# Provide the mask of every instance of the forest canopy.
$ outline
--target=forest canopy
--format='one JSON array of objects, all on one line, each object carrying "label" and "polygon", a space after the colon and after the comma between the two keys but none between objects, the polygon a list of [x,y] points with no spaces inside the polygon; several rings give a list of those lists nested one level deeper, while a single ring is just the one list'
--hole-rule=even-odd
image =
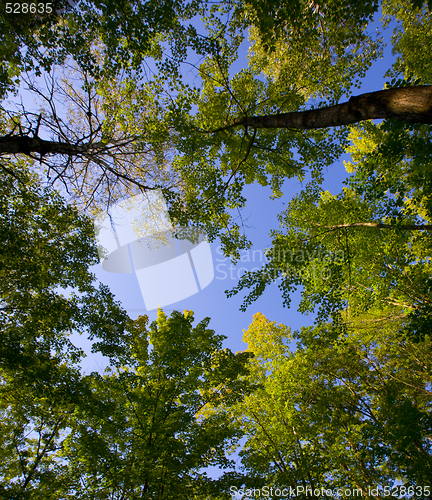
[{"label": "forest canopy", "polygon": [[[0,499],[113,499],[232,498],[235,491],[272,486],[288,491],[284,498],[309,498],[323,488],[345,498],[352,487],[368,498],[387,497],[392,486],[400,497],[428,498],[432,474],[431,359],[432,292],[431,263],[432,199],[432,6],[419,0],[344,1],[202,1],[82,0],[78,3],[42,0],[37,12],[3,5],[0,20],[0,186],[1,276],[0,409]],[[314,314],[315,325],[294,331],[257,313],[243,337],[249,348],[236,354],[223,346],[224,337],[209,329],[209,318],[195,324],[192,311],[160,312],[152,323],[145,315],[132,320],[107,287],[97,282],[89,269],[98,259],[92,218],[131,195],[162,188],[174,226],[198,226],[235,261],[251,243],[242,219],[249,185],[270,186],[272,198],[284,198],[288,178],[302,181],[302,191],[287,201],[278,228],[268,227],[272,239],[263,268],[244,274],[228,296],[246,292],[242,308],[250,310],[271,284],[278,283],[282,302],[289,308],[295,292],[301,293],[299,311]],[[381,61],[385,44],[381,30],[390,29],[394,62],[387,69],[385,86],[364,94],[358,91],[369,68]],[[72,342],[78,332],[110,361],[106,372],[85,374],[79,365],[85,353]],[[348,152],[344,188],[338,193],[322,188],[328,168]],[[204,470],[213,465],[221,472],[218,480],[208,476]],[[230,453],[238,449],[237,467]]]}]

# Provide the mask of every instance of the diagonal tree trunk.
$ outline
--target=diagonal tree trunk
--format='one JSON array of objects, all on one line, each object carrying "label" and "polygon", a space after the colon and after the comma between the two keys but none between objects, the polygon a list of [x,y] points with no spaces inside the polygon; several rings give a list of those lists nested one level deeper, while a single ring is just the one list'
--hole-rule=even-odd
[{"label": "diagonal tree trunk", "polygon": [[353,223],[333,225],[324,225],[316,223],[313,225],[323,228],[330,229],[330,230],[342,228],[361,227],[370,227],[382,229],[398,229],[416,231],[428,231],[432,230],[432,225],[425,224],[421,224],[417,225],[413,224],[393,226],[388,224],[381,223],[367,222],[361,222],[357,223]]},{"label": "diagonal tree trunk", "polygon": [[315,129],[347,125],[370,119],[397,119],[413,123],[432,124],[432,86],[412,86],[378,91],[351,97],[348,102],[332,106],[312,110],[260,116],[240,117],[220,128],[205,132],[212,133],[229,129],[239,126],[270,129],[277,128],[308,129]]}]

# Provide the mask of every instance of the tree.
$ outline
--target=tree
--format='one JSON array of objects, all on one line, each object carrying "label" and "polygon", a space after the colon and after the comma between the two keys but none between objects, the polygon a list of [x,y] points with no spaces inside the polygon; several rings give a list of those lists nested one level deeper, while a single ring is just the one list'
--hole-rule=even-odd
[{"label": "tree", "polygon": [[[389,309],[385,312],[353,319],[345,315],[345,329],[322,324],[293,333],[286,327],[269,321],[260,313],[255,315],[253,323],[245,333],[244,339],[255,356],[251,361],[251,382],[262,384],[262,388],[245,398],[233,412],[248,438],[241,452],[245,486],[273,485],[281,489],[291,487],[301,499],[314,496],[309,490],[339,490],[338,495],[344,498],[353,495],[352,488],[362,492],[361,496],[378,497],[372,490],[392,487],[396,480],[401,481],[408,496],[415,490],[420,497],[423,493],[420,487],[430,478],[432,461],[430,441],[431,415],[429,336],[420,342],[414,342],[404,334],[406,315],[399,309]],[[292,342],[298,340],[296,352],[291,352]],[[346,487],[351,491],[344,495]]]},{"label": "tree", "polygon": [[[62,181],[67,190],[74,189],[89,205],[97,198],[96,191],[103,192],[109,207],[120,192],[151,190],[162,185],[167,191],[180,187],[175,173],[167,164],[167,154],[175,145],[170,127],[162,108],[154,105],[154,98],[147,89],[139,89],[132,79],[114,80],[101,84],[90,80],[87,74],[79,74],[87,86],[87,93],[80,92],[64,81],[63,89],[52,79],[49,95],[45,96],[34,83],[28,82],[30,90],[40,96],[49,106],[48,112],[36,113],[24,110],[9,120],[9,132],[0,138],[0,154],[24,154],[47,166],[48,176],[52,173]],[[252,128],[255,132],[248,145],[245,160],[254,146],[257,129],[286,128],[292,130],[318,129],[351,124],[370,119],[383,118],[394,118],[415,123],[432,123],[432,86],[411,86],[385,90],[353,97],[347,103],[311,110],[261,116],[246,116],[236,119],[216,130],[202,132],[212,134],[236,127]],[[67,106],[75,120],[68,123],[61,119],[56,109],[56,100]],[[58,140],[45,140],[38,135],[44,129],[58,136]],[[62,103],[57,96],[62,94],[66,98]],[[27,122],[25,131],[22,122],[24,118]],[[56,156],[65,160],[55,161]]]},{"label": "tree", "polygon": [[371,119],[396,119],[414,123],[432,123],[432,86],[414,86],[390,89],[364,94],[350,98],[349,102],[312,110],[260,116],[247,116],[236,119],[215,131],[208,131],[212,133],[240,126],[256,129],[275,129],[286,128],[303,130],[325,128],[336,126],[348,125]]},{"label": "tree", "polygon": [[25,155],[38,163],[33,165],[39,172],[43,169],[49,183],[58,186],[76,203],[86,208],[98,206],[104,208],[124,196],[161,187],[176,189],[180,181],[168,162],[174,143],[174,138],[169,126],[163,118],[164,112],[154,101],[154,96],[150,88],[141,85],[124,74],[98,81],[77,67],[67,65],[45,78],[45,90],[36,79],[22,77],[29,91],[39,99],[40,108],[32,111],[21,105],[16,109],[4,110],[2,132],[0,140],[0,157]]},{"label": "tree", "polygon": [[[3,104],[2,111],[9,119],[1,137],[0,156],[24,154],[37,159],[45,168],[49,182],[61,181],[63,190],[86,208],[96,205],[105,209],[121,197],[161,187],[173,189],[178,187],[162,153],[173,147],[157,103],[151,103],[154,94],[146,83],[151,80],[156,67],[157,77],[152,79],[159,87],[164,78],[176,80],[179,62],[183,60],[189,47],[199,53],[212,50],[214,41],[198,36],[196,29],[187,22],[205,7],[205,2],[145,2],[138,0],[132,2],[87,0],[72,3],[65,0],[42,1],[30,6],[9,6],[0,20],[0,32],[4,41],[0,54],[0,98],[7,98],[7,91],[16,94],[19,84],[26,81],[31,92],[36,94],[42,109],[35,112],[27,105],[14,110]],[[73,67],[72,80],[59,82],[52,74],[60,67]],[[60,109],[66,104],[66,118]],[[45,81],[37,80],[43,76]]]},{"label": "tree", "polygon": [[[275,95],[285,99],[296,113],[302,92],[336,106],[330,91],[343,88],[336,75],[322,71],[323,78],[313,87],[318,62],[307,59],[297,64],[289,42],[281,41],[274,57],[259,44],[254,55],[256,73],[245,71],[237,78],[209,82],[200,130],[214,131],[210,141],[197,139],[197,144],[208,150],[206,165],[211,165],[215,158],[223,158],[222,173],[214,167],[207,176],[201,160],[201,177],[192,184],[192,201],[205,197],[215,212],[207,212],[205,222],[217,225],[217,217],[227,214],[219,228],[229,227],[229,208],[240,207],[243,184],[255,181],[272,185],[274,196],[282,196],[282,180],[290,175],[303,177],[307,167],[311,172],[311,181],[280,216],[281,230],[273,232],[273,244],[268,253],[269,262],[259,272],[246,275],[233,292],[249,287],[253,288],[244,305],[250,304],[272,282],[280,278],[284,302],[289,305],[291,291],[303,286],[301,312],[320,311],[314,327],[291,336],[286,326],[272,324],[259,315],[245,336],[254,355],[251,380],[264,386],[244,400],[233,413],[249,439],[241,452],[245,475],[238,482],[252,488],[267,485],[307,488],[357,487],[367,497],[370,486],[386,486],[400,479],[405,488],[419,486],[430,477],[430,402],[427,347],[430,324],[430,126],[388,119],[379,125],[368,122],[337,132],[255,128],[235,131],[236,120],[246,125],[258,106],[270,108],[258,115],[266,117],[282,111]],[[389,89],[432,83],[426,52],[412,50],[421,39],[429,47],[430,14],[424,10],[404,10],[402,2],[386,2],[384,12],[400,19],[393,40],[401,56],[391,71]],[[346,148],[354,158],[347,168],[353,175],[340,195],[321,190],[323,169]],[[262,69],[266,70],[262,85],[252,78]],[[291,352],[294,339],[300,340],[297,351]],[[191,180],[196,170],[184,167]],[[236,241],[227,247],[234,250],[239,247]],[[233,163],[234,151],[242,151]],[[254,90],[253,99],[243,97]],[[300,158],[293,159],[293,146]]]},{"label": "tree", "polygon": [[[114,0],[83,0],[72,2],[65,0],[56,0],[49,2],[43,0],[35,5],[36,13],[28,6],[13,6],[12,12],[8,12],[5,4],[0,20],[0,31],[3,41],[0,56],[0,98],[4,97],[6,92],[17,88],[18,78],[22,72],[35,70],[37,74],[50,71],[54,65],[61,65],[71,58],[84,70],[99,78],[104,78],[114,74],[120,69],[139,70],[146,58],[151,57],[160,58],[161,50],[158,44],[164,39],[173,42],[171,71],[175,71],[177,61],[182,58],[188,42],[197,38],[196,30],[191,26],[185,26],[181,23],[190,19],[198,12],[201,2],[189,2],[169,1],[161,3],[156,1],[144,2],[140,0],[125,2]],[[96,57],[93,48],[102,41],[105,46],[102,59]],[[191,43],[197,47],[205,45],[203,40]]]},{"label": "tree", "polygon": [[[239,256],[238,251],[249,243],[242,236],[242,224],[234,219],[245,203],[244,186],[255,182],[272,187],[272,197],[283,196],[283,183],[288,178],[297,177],[303,180],[308,173],[316,180],[321,179],[325,170],[349,147],[349,128],[345,124],[370,119],[402,120],[406,122],[430,122],[430,97],[425,98],[424,117],[410,115],[409,106],[416,106],[409,96],[430,94],[432,82],[428,64],[429,33],[432,21],[428,9],[411,9],[406,2],[388,2],[382,3],[384,17],[397,23],[394,36],[395,48],[400,54],[399,61],[388,72],[394,78],[387,89],[351,98],[348,102],[339,104],[342,96],[351,94],[353,86],[358,85],[370,64],[381,56],[382,41],[367,32],[368,19],[363,19],[358,28],[339,24],[330,14],[316,12],[301,20],[301,30],[284,18],[278,21],[281,27],[272,34],[273,40],[269,49],[262,30],[250,28],[251,48],[247,67],[232,75],[229,65],[223,58],[211,57],[200,68],[203,84],[198,103],[198,111],[193,118],[184,117],[190,136],[179,145],[184,154],[178,161],[186,187],[186,194],[177,206],[173,202],[173,209],[184,224],[188,219],[202,224],[211,235],[219,235],[227,254]],[[426,49],[419,45],[419,52],[412,50],[413,40],[424,40]],[[350,31],[350,43],[345,43],[346,28]]]},{"label": "tree", "polygon": [[[5,454],[0,455],[1,475],[9,482],[3,492],[6,498],[39,498],[43,492],[45,498],[129,498],[221,498],[218,482],[208,479],[201,469],[209,465],[218,465],[223,468],[233,465],[224,452],[239,437],[229,416],[205,412],[208,406],[232,405],[250,391],[249,383],[239,380],[247,374],[247,362],[251,353],[234,353],[222,347],[223,337],[208,329],[208,317],[193,328],[193,314],[189,311],[173,313],[169,319],[160,309],[157,320],[148,327],[147,316],[128,322],[127,328],[129,344],[126,357],[117,357],[103,375],[95,373],[77,376],[75,399],[48,397],[56,394],[55,387],[49,387],[39,395],[33,386],[21,386],[12,380],[3,380],[1,399],[5,418],[4,435]],[[33,426],[33,435],[28,433]]]},{"label": "tree", "polygon": [[37,378],[51,380],[57,369],[58,364],[66,360],[77,361],[84,354],[71,343],[70,336],[73,332],[80,332],[95,340],[94,349],[108,356],[121,356],[121,350],[125,343],[123,333],[128,317],[105,286],[96,287],[88,267],[98,261],[93,224],[87,217],[78,215],[76,209],[66,205],[59,195],[48,188],[41,188],[38,178],[28,172],[28,162],[20,161],[8,162],[6,167],[13,175],[4,170],[0,172],[1,182],[0,227],[2,246],[1,257],[1,296],[0,311],[2,327],[2,341],[0,353],[1,366],[9,373],[27,380]]},{"label": "tree", "polygon": [[[318,309],[321,319],[326,319],[348,306],[353,314],[378,306],[399,305],[411,312],[411,318],[417,317],[426,323],[430,321],[430,271],[429,267],[431,218],[430,177],[430,125],[412,124],[398,120],[389,119],[378,125],[368,121],[351,127],[346,151],[352,155],[352,161],[345,164],[350,175],[342,194],[322,192],[320,167],[316,167],[311,183],[289,203],[287,209],[280,215],[281,229],[272,233],[273,244],[268,250],[268,261],[259,272],[245,275],[230,294],[252,288],[242,307],[247,306],[263,293],[267,285],[278,279],[285,304],[290,305],[290,294],[299,287],[303,288],[300,310],[306,313]],[[395,30],[395,45],[402,54],[394,66],[394,74],[420,75],[428,82],[431,76],[424,67],[425,53],[412,51],[411,41],[423,36],[428,45],[428,39],[419,20],[430,23],[430,15],[408,11],[401,16],[402,27]],[[413,88],[418,82],[412,76],[405,79],[394,78],[388,85],[389,89]],[[388,12],[392,14],[396,6],[387,6]]]},{"label": "tree", "polygon": [[[317,108],[331,104],[334,117],[317,125],[328,126],[381,116],[397,116],[414,120],[428,120],[428,87],[383,91],[350,100],[350,105],[335,105],[344,94],[349,94],[352,84],[357,84],[373,60],[379,56],[383,43],[364,32],[379,4],[372,2],[355,3],[348,9],[336,2],[324,7],[300,1],[293,2],[289,9],[276,3],[266,3],[265,11],[278,13],[273,23],[270,15],[261,16],[262,5],[251,2],[232,6],[224,4],[207,9],[205,4],[182,5],[185,19],[199,12],[207,19],[207,37],[198,37],[195,29],[183,30],[177,14],[180,4],[166,4],[160,17],[154,20],[140,1],[130,6],[133,12],[122,24],[123,12],[106,26],[106,11],[119,9],[116,4],[95,5],[100,8],[91,10],[92,2],[83,2],[60,22],[55,16],[46,25],[32,28],[41,31],[35,42],[25,39],[21,42],[31,47],[34,42],[50,52],[49,33],[59,34],[58,51],[45,63],[48,70],[56,63],[64,63],[67,53],[75,59],[85,91],[83,99],[74,89],[74,107],[85,132],[77,135],[75,126],[60,121],[53,103],[60,90],[53,85],[45,97],[50,113],[31,113],[22,108],[0,139],[0,150],[5,154],[26,154],[36,157],[86,200],[100,187],[93,181],[81,192],[82,185],[95,176],[87,176],[89,159],[102,173],[106,199],[118,185],[121,192],[127,186],[138,191],[163,186],[171,202],[172,217],[180,221],[202,220],[212,234],[227,225],[226,207],[243,205],[239,191],[244,182],[271,182],[277,195],[284,177],[301,174],[301,166],[292,161],[290,150],[296,148],[305,152],[305,160],[319,156],[319,167],[326,165],[340,154],[339,134],[282,132],[276,141],[274,136],[259,132],[258,127],[269,125],[275,110],[282,116],[302,121],[306,115],[309,126],[316,126],[314,115],[328,115],[329,110],[303,111],[310,98],[320,98]],[[152,39],[156,45],[162,39],[173,40],[175,60],[184,60],[187,47],[193,48],[198,55],[208,55],[197,73],[203,81],[202,91],[183,84],[178,71],[173,71],[173,64],[156,66],[160,73],[143,86],[139,68],[144,56],[162,58],[160,52],[150,50]],[[183,178],[182,187],[165,182],[147,172],[146,162],[152,163],[163,147],[177,149],[179,153],[172,166]],[[248,68],[229,78],[228,69],[249,26],[254,50]],[[113,121],[103,113],[97,114],[98,98],[103,109],[119,109],[113,116],[121,122],[122,113],[133,118],[146,116],[139,134],[132,120],[123,121],[121,134],[113,134]],[[408,103],[408,111],[396,112],[390,108],[402,93],[411,98],[424,93],[425,111],[419,112]],[[76,46],[70,47],[69,29],[81,31],[81,22],[91,39],[78,37]],[[93,69],[97,66],[105,67],[108,61],[114,61],[103,77]],[[371,113],[370,107],[376,107],[377,102],[387,102],[387,109]],[[259,166],[262,161],[271,163],[269,172]],[[46,140],[39,132],[44,128],[52,136]],[[205,165],[197,165],[197,158],[209,157]],[[118,166],[113,158],[131,159]],[[300,68],[298,60],[307,58],[308,64]],[[168,169],[158,161],[157,165],[165,175]],[[41,96],[43,92],[34,84],[30,87]],[[125,77],[118,72],[123,67],[129,71]],[[191,118],[192,106],[197,106],[197,114]],[[115,95],[126,100],[120,107]],[[140,14],[149,24],[137,22]],[[228,133],[230,125],[242,128]],[[75,163],[79,164],[71,175],[70,166]],[[61,157],[64,162],[56,165],[55,157]],[[210,208],[202,216],[202,204]],[[21,119],[27,122],[27,127],[19,126]],[[81,187],[76,188],[77,178],[81,178]],[[205,131],[213,131],[210,137],[205,137]],[[99,31],[105,26],[104,37]],[[233,225],[234,240],[237,228]]]},{"label": "tree", "polygon": [[[229,419],[219,415],[206,415],[206,407],[221,402],[228,406],[241,398],[250,389],[237,378],[246,374],[247,353],[234,354],[221,346],[223,338],[207,328],[208,318],[193,328],[193,313],[175,313],[169,319],[160,311],[158,320],[147,329],[147,317],[132,322],[116,303],[105,287],[95,288],[88,266],[97,260],[92,223],[50,189],[41,187],[38,178],[28,172],[28,163],[23,160],[4,165],[12,174],[2,171],[1,193],[2,279],[2,346],[0,354],[0,402],[2,449],[0,453],[0,497],[5,498],[88,498],[89,491],[98,498],[106,498],[107,493],[120,497],[173,498],[191,494],[204,499],[221,489],[199,470],[208,465],[231,466],[224,452],[238,436]],[[72,344],[70,335],[73,331],[87,334],[93,341],[93,349],[111,358],[111,374],[83,376],[77,365],[84,353]]]},{"label": "tree", "polygon": [[[90,1],[63,20],[37,21],[35,53],[30,41],[18,46],[11,38],[4,49],[14,55],[27,46],[30,66],[49,69],[72,55],[79,80],[49,80],[48,91],[29,78],[26,83],[45,103],[44,110],[4,109],[1,142],[7,199],[4,203],[6,241],[16,246],[23,261],[6,267],[4,293],[7,340],[3,361],[5,387],[17,378],[25,382],[21,393],[14,385],[14,401],[3,400],[5,448],[15,459],[6,463],[11,495],[36,495],[32,487],[48,495],[121,498],[205,495],[226,490],[226,480],[215,485],[197,472],[209,463],[227,464],[224,445],[246,431],[250,434],[242,456],[250,479],[237,477],[236,482],[311,486],[356,486],[367,494],[369,486],[402,477],[410,487],[424,484],[430,475],[429,361],[430,297],[430,84],[431,15],[421,4],[385,0],[382,12],[397,24],[393,40],[400,57],[389,73],[389,88],[339,104],[361,80],[369,66],[380,57],[383,41],[367,32],[378,4],[363,1],[349,8],[332,1],[323,6],[307,1],[288,4],[246,2],[208,10],[208,36],[200,46],[192,30],[184,36],[175,11],[162,9],[162,22],[135,43],[137,17],[110,22],[110,3],[92,11]],[[24,154],[63,182],[75,198],[110,204],[122,195],[163,185],[175,222],[205,226],[211,238],[220,235],[227,253],[234,255],[248,244],[231,212],[244,206],[243,186],[256,181],[272,187],[274,196],[282,196],[284,179],[311,173],[312,181],[281,217],[283,229],[275,234],[269,263],[261,272],[244,277],[237,289],[254,285],[253,300],[268,283],[281,276],[285,301],[296,286],[304,286],[302,311],[321,307],[316,327],[299,333],[300,349],[291,355],[287,330],[258,319],[248,338],[257,358],[247,379],[241,357],[224,352],[203,325],[192,331],[190,314],[161,317],[149,333],[153,347],[148,349],[145,322],[130,323],[103,290],[95,292],[82,260],[77,276],[70,260],[77,212],[54,201],[48,219],[70,244],[63,248],[43,220],[52,195],[39,188],[29,189],[30,177],[20,171]],[[78,360],[80,353],[67,344],[70,329],[85,330],[103,339],[94,347],[111,356],[116,372],[78,379],[63,363]],[[173,65],[162,63],[161,47],[172,25],[172,40],[178,44],[177,60],[183,60],[189,45],[208,55],[196,71],[203,81],[200,90],[184,84]],[[353,140],[354,175],[340,195],[322,192],[320,185],[325,168],[349,148]],[[230,71],[248,26],[252,47],[248,66],[233,75]],[[139,81],[142,58],[152,56],[159,62],[160,74],[150,81]],[[52,289],[60,285],[78,286],[85,295],[66,298]],[[88,219],[75,230],[86,243],[91,240]],[[7,77],[22,70],[27,62],[15,58],[9,66]],[[58,112],[58,96],[71,103],[66,120]],[[71,32],[80,34],[81,26],[92,28],[71,48]],[[12,218],[13,193],[17,193],[20,218]],[[246,395],[248,383],[263,384],[254,394]],[[363,121],[372,118],[386,118],[381,126]],[[214,389],[225,379],[229,387],[221,393]],[[57,53],[50,36],[60,34]],[[85,256],[95,251],[78,245]],[[28,431],[36,433],[35,442],[25,436]],[[99,39],[106,22],[108,37]],[[180,364],[186,352],[190,366]],[[185,16],[197,12],[195,3]],[[39,58],[43,47],[49,59]],[[370,321],[366,333],[361,321]]]},{"label": "tree", "polygon": [[[0,151],[5,155],[25,154],[36,157],[65,182],[67,187],[77,190],[75,177],[88,181],[87,169],[80,164],[88,162],[89,156],[102,172],[103,179],[110,176],[113,180],[108,184],[107,191],[112,193],[112,184],[120,183],[123,190],[125,183],[135,189],[150,189],[158,182],[147,182],[155,177],[147,174],[145,164],[153,161],[153,152],[167,137],[167,130],[161,130],[156,145],[154,140],[149,140],[147,131],[159,121],[159,129],[175,128],[175,135],[190,145],[194,143],[194,138],[184,137],[192,132],[182,116],[188,114],[192,105],[196,103],[196,89],[181,84],[178,73],[171,74],[163,68],[151,84],[143,87],[137,81],[140,77],[138,68],[126,82],[120,74],[111,72],[101,80],[98,75],[94,76],[90,63],[81,64],[81,60],[77,60],[80,76],[85,92],[80,96],[75,92],[72,110],[80,122],[81,127],[60,120],[54,103],[60,93],[71,93],[71,89],[62,89],[50,84],[48,90],[39,90],[34,83],[28,86],[48,103],[48,112],[30,113],[25,108],[14,114],[0,141]],[[210,25],[207,39],[218,46],[217,61],[222,67],[231,61],[243,35],[239,35],[243,27],[240,12],[228,28],[224,27],[219,12],[211,10],[207,13],[203,7],[203,13],[210,16]],[[112,134],[114,120],[102,113],[98,101],[100,95],[102,110],[120,109],[112,118],[122,122],[121,116],[154,118],[141,123],[140,132],[131,120],[126,120],[120,134]],[[128,38],[127,33],[123,40],[98,42],[99,49],[92,48],[91,57],[99,64],[106,64],[105,55],[119,44],[123,44]],[[315,31],[318,18],[315,14],[303,24],[314,31],[310,36],[315,45],[314,50],[322,52],[319,39]],[[362,35],[360,26],[365,26],[364,14],[359,14],[362,21],[348,42],[358,43],[368,39]],[[139,169],[134,169],[128,161],[124,168],[112,164],[112,159],[127,156],[140,165]],[[191,38],[190,43],[199,53],[206,49],[209,55],[215,52],[210,46],[205,48],[204,39]],[[334,20],[330,24],[333,44],[342,41],[341,34],[337,34]],[[168,183],[160,183],[173,196],[177,194],[182,199],[183,193]],[[69,15],[67,20],[86,12],[87,4],[83,3],[80,8]],[[82,193],[86,199],[94,192],[95,186],[91,183]],[[77,162],[79,175],[68,175],[69,167]],[[184,37],[174,30],[174,39],[180,44],[186,44]],[[104,20],[103,10],[100,19],[90,19],[97,25]],[[120,108],[113,96],[125,101]],[[90,45],[83,48],[80,44],[76,49],[90,51]],[[43,131],[51,136],[48,140],[43,138]],[[352,68],[360,66],[357,57]],[[138,170],[142,175],[132,175],[133,170]],[[62,158],[60,165],[56,165],[56,158]],[[109,85],[105,84],[106,78],[112,78]],[[97,41],[98,27],[93,33]],[[341,59],[347,59],[347,54],[342,53]],[[368,53],[366,57],[369,61],[373,53]],[[199,70],[202,77],[208,72]],[[356,25],[349,16],[349,24]],[[164,85],[159,82],[164,79],[168,80]],[[230,30],[235,32],[230,40]],[[308,6],[301,6],[309,13]],[[180,146],[180,157],[184,155]],[[141,43],[146,44],[146,36]],[[353,51],[347,47],[348,54]],[[131,24],[135,22],[132,15]],[[333,50],[329,47],[328,54]],[[228,7],[222,4],[222,9]]]},{"label": "tree", "polygon": [[[302,310],[311,310],[318,301],[328,313],[344,307],[348,300],[365,305],[377,300],[404,303],[414,311],[429,307],[427,269],[412,265],[408,274],[402,269],[417,258],[427,259],[427,234],[418,234],[420,230],[428,231],[431,213],[400,200],[414,188],[419,197],[422,183],[429,182],[424,171],[427,160],[429,127],[430,111],[431,77],[425,64],[430,44],[427,27],[432,25],[430,13],[425,9],[400,9],[400,1],[384,2],[384,15],[399,22],[393,38],[400,57],[391,72],[394,79],[385,90],[349,99],[348,103],[337,104],[343,95],[348,95],[369,66],[379,55],[383,43],[365,32],[376,5],[366,4],[358,9],[359,19],[339,21],[347,12],[339,5],[333,13],[326,7],[313,9],[305,5],[297,6],[303,13],[297,24],[276,4],[277,23],[268,27],[269,39],[253,12],[257,5],[236,6],[230,29],[222,28],[220,14],[210,12],[209,39],[218,39],[218,52],[209,55],[198,70],[204,83],[201,91],[181,85],[176,75],[169,81],[178,92],[177,98],[159,81],[143,85],[130,75],[117,75],[103,81],[93,78],[88,70],[77,69],[60,84],[53,78],[47,95],[31,80],[27,85],[45,101],[47,109],[39,114],[23,109],[7,117],[0,142],[4,154],[26,154],[44,165],[49,177],[62,180],[66,189],[86,206],[106,208],[120,197],[163,186],[172,219],[180,225],[203,225],[212,239],[219,235],[226,252],[234,256],[249,243],[231,212],[246,203],[242,193],[245,184],[256,182],[273,187],[273,197],[281,196],[284,179],[298,175],[302,180],[309,168],[315,184],[290,205],[293,209],[283,216],[283,224],[291,224],[286,235],[276,232],[271,263],[255,276],[245,276],[234,292],[250,286],[256,287],[248,303],[262,293],[266,285],[286,272],[287,261],[279,258],[281,249],[291,245],[304,255],[315,255],[291,266],[296,272],[282,279],[285,301],[293,287],[306,284]],[[387,119],[378,131],[373,132],[375,152],[367,151],[375,159],[355,175],[359,182],[331,203],[328,194],[320,195],[318,185],[324,169],[340,156],[359,129],[343,126],[329,131],[326,126],[351,123],[379,117]],[[249,23],[253,50],[248,67],[230,78],[228,70],[242,38],[238,31]],[[316,260],[316,238],[324,238],[321,255],[330,258],[343,253],[343,263],[332,263],[331,280],[316,279],[316,273],[327,273],[328,266]],[[381,243],[382,250],[366,273],[367,242],[387,232]],[[398,174],[388,178],[375,193],[362,194],[370,182],[383,175],[381,164]],[[68,102],[69,123],[58,116],[57,101]],[[370,139],[368,125],[364,125],[364,139],[355,143],[361,152]],[[403,241],[408,251],[400,262],[398,240]],[[398,195],[397,205],[385,195],[385,187]],[[402,280],[404,291],[394,292],[394,280]],[[315,216],[304,222],[301,211],[310,210]],[[412,51],[412,40],[422,39],[425,43]],[[62,139],[42,139],[40,130]],[[299,271],[315,276],[313,281],[301,278]],[[402,187],[398,176],[404,175],[410,187]],[[198,107],[194,116],[189,112],[194,104]],[[307,54],[307,64],[298,62]],[[309,110],[311,99],[319,100]],[[101,59],[105,49],[101,44]]]},{"label": "tree", "polygon": [[52,492],[59,488],[59,476],[65,464],[58,454],[70,426],[70,418],[78,404],[89,399],[90,392],[77,366],[85,353],[71,341],[71,333],[85,334],[93,343],[93,351],[102,353],[116,362],[122,362],[127,342],[128,317],[105,286],[95,286],[94,277],[87,268],[98,260],[92,221],[64,203],[63,199],[51,189],[41,187],[39,178],[29,172],[29,161],[22,159],[3,163],[3,169],[0,173],[0,230],[2,245],[0,256],[1,297],[0,306],[1,325],[0,370],[0,431],[2,446],[0,453],[0,498],[59,498]]},{"label": "tree", "polygon": [[69,430],[72,416],[77,406],[87,400],[91,393],[86,389],[86,385],[77,368],[70,361],[66,363],[55,359],[43,360],[45,365],[50,364],[50,370],[45,369],[45,376],[42,381],[39,373],[30,366],[21,373],[0,366],[0,414],[1,418],[0,433],[2,445],[0,452],[0,499],[17,499],[40,498],[54,499],[59,498],[59,492],[67,487],[63,476],[66,466],[59,454]]},{"label": "tree", "polygon": [[403,307],[413,315],[430,316],[430,256],[431,252],[430,239],[432,208],[430,194],[430,126],[409,126],[395,122],[377,125],[369,123],[352,130],[351,139],[353,143],[350,149],[354,162],[346,164],[348,170],[355,173],[346,183],[347,187],[338,195],[322,191],[316,183],[311,185],[289,203],[287,209],[280,217],[282,230],[273,232],[273,245],[268,251],[268,261],[260,271],[244,276],[231,294],[246,288],[254,288],[245,301],[243,308],[263,293],[267,285],[279,279],[285,303],[289,305],[291,292],[298,287],[303,286],[301,311],[314,311],[318,305],[322,319],[348,306],[352,314],[373,308],[394,305]]}]

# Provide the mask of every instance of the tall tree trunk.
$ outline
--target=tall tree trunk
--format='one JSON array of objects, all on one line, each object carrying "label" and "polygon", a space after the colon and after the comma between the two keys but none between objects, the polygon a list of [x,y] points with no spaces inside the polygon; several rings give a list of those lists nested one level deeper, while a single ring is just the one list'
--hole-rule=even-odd
[{"label": "tall tree trunk", "polygon": [[236,119],[222,127],[208,132],[215,132],[229,129],[238,126],[248,126],[254,128],[268,128],[316,129],[353,124],[364,120],[375,119],[387,119],[392,118],[414,123],[432,124],[432,86],[413,86],[379,91],[351,97],[348,102],[332,106],[312,110],[260,116],[242,117]]}]

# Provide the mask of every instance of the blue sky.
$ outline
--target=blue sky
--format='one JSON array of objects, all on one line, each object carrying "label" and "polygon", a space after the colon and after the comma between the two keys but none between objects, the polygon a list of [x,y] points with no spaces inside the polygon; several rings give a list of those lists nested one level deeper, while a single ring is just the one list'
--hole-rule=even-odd
[{"label": "blue sky", "polygon": [[[245,294],[227,298],[224,292],[237,284],[238,278],[246,269],[262,266],[264,250],[270,245],[270,230],[279,228],[277,216],[294,194],[302,190],[302,183],[297,179],[288,179],[284,185],[284,196],[276,200],[270,200],[270,189],[257,185],[246,186],[247,203],[242,213],[247,237],[254,243],[252,249],[242,253],[240,261],[235,266],[221,255],[219,241],[211,244],[214,269],[214,279],[206,288],[191,296],[164,308],[167,314],[174,310],[192,310],[195,314],[195,320],[199,321],[207,317],[211,317],[210,328],[227,337],[224,345],[235,352],[247,348],[242,341],[243,329],[247,329],[251,322],[255,312],[262,312],[269,320],[286,324],[294,330],[313,324],[314,319],[312,315],[306,316],[296,312],[300,297],[299,291],[294,294],[290,308],[283,307],[280,291],[276,284],[271,285],[260,298],[244,312],[239,311]],[[142,314],[147,314],[152,322],[156,317],[157,311],[146,311],[136,277],[132,274],[117,274],[105,272],[99,264],[92,269],[100,281],[106,283],[133,319]],[[383,75],[389,68],[394,59],[392,55],[389,40],[391,31],[387,29],[385,38],[388,44],[385,50],[383,59],[376,62],[368,72],[360,89],[354,89],[353,95],[382,89],[386,80]],[[341,192],[343,180],[348,176],[342,161],[349,159],[347,155],[331,166],[325,174],[324,188],[335,194]],[[107,363],[99,356],[90,354],[83,362],[84,371],[101,370]],[[88,353],[91,345],[81,339],[79,342]],[[242,50],[242,58],[246,51]]]}]

